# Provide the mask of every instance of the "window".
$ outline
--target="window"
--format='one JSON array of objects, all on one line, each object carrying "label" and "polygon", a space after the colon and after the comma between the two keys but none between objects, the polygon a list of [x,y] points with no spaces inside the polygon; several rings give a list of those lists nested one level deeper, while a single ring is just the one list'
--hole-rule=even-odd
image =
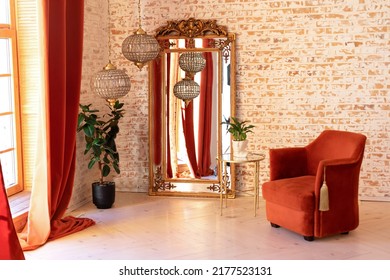
[{"label": "window", "polygon": [[40,109],[39,103],[42,96],[42,82],[41,59],[39,45],[38,0],[0,0],[0,136],[0,155],[8,196],[24,190],[31,190],[34,170],[37,145],[38,118]]},{"label": "window", "polygon": [[16,26],[14,0],[0,0],[0,93],[0,158],[2,166],[5,183],[8,195],[10,195],[23,190],[22,148],[21,144],[19,100],[19,82],[17,58]]}]

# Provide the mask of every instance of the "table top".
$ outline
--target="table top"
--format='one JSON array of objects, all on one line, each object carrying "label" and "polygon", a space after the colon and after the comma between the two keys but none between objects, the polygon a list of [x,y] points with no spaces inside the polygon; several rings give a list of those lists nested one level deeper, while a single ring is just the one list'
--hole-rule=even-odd
[{"label": "table top", "polygon": [[224,154],[220,157],[217,157],[218,162],[219,161],[233,163],[240,163],[253,162],[257,162],[261,161],[265,159],[265,155],[264,154],[256,153],[250,153],[252,152],[248,153],[247,157],[234,157],[233,154],[230,153]]}]

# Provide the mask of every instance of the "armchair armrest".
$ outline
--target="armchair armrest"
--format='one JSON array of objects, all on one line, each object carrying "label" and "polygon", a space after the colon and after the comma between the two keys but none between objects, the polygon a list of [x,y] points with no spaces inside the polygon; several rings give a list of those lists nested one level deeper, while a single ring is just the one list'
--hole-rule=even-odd
[{"label": "armchair armrest", "polygon": [[[340,228],[344,227],[345,221],[349,221],[349,225],[347,231],[354,229],[359,225],[359,209],[358,205],[359,179],[360,170],[362,159],[360,158],[341,158],[343,159],[323,160],[319,163],[317,171],[315,186],[315,198],[316,202],[315,209],[319,209],[315,213],[315,222],[318,226],[315,227],[315,236],[323,236],[328,235],[329,232],[340,232]],[[324,176],[324,167],[326,167],[326,183],[328,191],[328,200],[329,210],[325,212],[320,212],[319,207],[322,193],[321,192],[321,188]],[[334,217],[341,217],[338,219],[334,219]]]},{"label": "armchair armrest", "polygon": [[[320,161],[316,174],[315,193],[316,196],[319,197],[320,189],[324,179],[324,167],[326,167],[326,180],[328,185],[333,189],[332,185],[338,185],[342,183],[346,180],[350,180],[352,176],[353,177],[358,180],[360,171],[360,165],[361,159],[357,158],[341,158],[337,159],[329,159]],[[358,183],[354,181],[353,183]]]},{"label": "armchair armrest", "polygon": [[279,179],[289,178],[307,175],[307,153],[305,147],[291,147],[293,148],[288,148],[270,149],[270,179],[271,181]]}]

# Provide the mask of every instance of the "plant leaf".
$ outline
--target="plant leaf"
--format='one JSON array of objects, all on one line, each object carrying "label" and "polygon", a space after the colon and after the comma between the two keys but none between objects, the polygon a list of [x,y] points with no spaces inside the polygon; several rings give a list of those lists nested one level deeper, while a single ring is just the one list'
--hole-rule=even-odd
[{"label": "plant leaf", "polygon": [[95,130],[94,126],[90,125],[85,125],[83,128],[83,130],[86,136],[91,137],[93,137],[95,132]]},{"label": "plant leaf", "polygon": [[81,113],[79,113],[78,116],[77,128],[80,128],[81,123],[84,121],[85,117],[85,115]]},{"label": "plant leaf", "polygon": [[119,174],[120,174],[120,169],[118,164],[116,163],[118,162],[113,162],[113,167],[116,173]]},{"label": "plant leaf", "polygon": [[108,176],[110,172],[110,168],[109,165],[105,164],[104,163],[102,170],[102,176],[104,177]]},{"label": "plant leaf", "polygon": [[88,165],[88,169],[92,169],[92,168],[94,165],[98,160],[97,161],[95,157],[93,157],[90,161]]}]

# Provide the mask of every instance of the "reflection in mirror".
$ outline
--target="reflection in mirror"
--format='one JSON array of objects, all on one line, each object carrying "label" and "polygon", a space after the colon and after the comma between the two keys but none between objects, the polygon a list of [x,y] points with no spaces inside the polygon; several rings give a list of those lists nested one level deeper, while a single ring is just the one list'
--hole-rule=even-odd
[{"label": "reflection in mirror", "polygon": [[[156,37],[162,48],[161,56],[151,63],[149,70],[149,115],[150,123],[149,127],[150,145],[150,182],[149,193],[153,195],[179,195],[214,196],[219,195],[221,176],[220,167],[216,158],[229,150],[231,139],[220,126],[222,120],[234,114],[235,78],[234,64],[235,60],[234,46],[235,40],[234,34],[228,33],[225,27],[220,27],[213,21],[196,20],[192,18],[188,20],[170,22],[157,30]],[[199,53],[205,62],[204,66],[197,69],[196,65],[180,65],[180,56],[193,56]],[[230,170],[228,178],[234,197],[234,170]],[[195,96],[186,98],[187,93]],[[199,58],[194,63],[201,63]]]}]

